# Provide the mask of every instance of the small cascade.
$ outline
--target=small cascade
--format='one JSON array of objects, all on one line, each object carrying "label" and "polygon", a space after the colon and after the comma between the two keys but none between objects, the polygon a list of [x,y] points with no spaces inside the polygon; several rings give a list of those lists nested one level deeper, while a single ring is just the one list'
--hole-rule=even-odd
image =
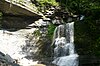
[{"label": "small cascade", "polygon": [[57,27],[56,28],[54,32],[54,35],[52,44],[56,45],[55,46],[54,51],[54,61],[52,63],[57,65],[60,66],[78,66],[78,55],[75,51],[74,46],[74,22],[70,22],[72,23],[68,23],[65,25],[60,25]]},{"label": "small cascade", "polygon": [[[1,36],[0,41],[0,52],[4,53],[6,55],[10,57],[7,57],[7,59],[8,61],[13,63],[14,61],[18,64],[22,66],[29,66],[34,65],[38,63],[38,61],[34,61],[31,57],[31,60],[30,58],[26,58],[27,56],[31,56],[31,53],[35,53],[37,50],[37,48],[32,46],[35,45],[33,42],[31,46],[31,43],[28,41],[31,40],[27,37],[30,37],[28,35],[33,33],[36,29],[34,28],[30,29],[23,29],[13,32],[12,32],[5,30],[0,30],[0,38]],[[38,39],[39,38],[36,39],[37,41]],[[36,38],[32,38],[34,39]],[[34,48],[34,52],[33,50]]]}]

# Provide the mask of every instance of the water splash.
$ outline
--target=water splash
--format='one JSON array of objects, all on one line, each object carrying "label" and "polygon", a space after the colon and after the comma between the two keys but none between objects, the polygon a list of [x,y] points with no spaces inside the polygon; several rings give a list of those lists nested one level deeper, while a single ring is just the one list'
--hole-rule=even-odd
[{"label": "water splash", "polygon": [[[38,61],[34,61],[31,59],[27,59],[26,57],[28,54],[29,53],[31,52],[27,49],[28,46],[25,45],[29,44],[25,41],[30,39],[27,38],[25,37],[31,33],[32,33],[37,29],[33,28],[35,29],[25,29],[27,30],[22,29],[18,31],[14,32],[12,32],[5,30],[0,30],[0,38],[1,36],[0,41],[0,52],[2,52],[6,55],[9,55],[13,60],[9,62],[13,62],[15,58],[18,62],[16,62],[22,66],[27,66],[34,65],[38,63]],[[26,49],[25,52],[22,50],[23,46],[26,46]],[[10,58],[6,59],[9,60],[10,60]],[[27,52],[28,50],[28,53]]]},{"label": "water splash", "polygon": [[55,46],[54,51],[54,61],[52,63],[57,65],[60,66],[78,66],[78,55],[79,54],[75,53],[74,46],[74,22],[70,22],[72,23],[68,23],[65,25],[60,25],[57,27],[56,28],[54,32],[54,35],[52,44],[56,45]]}]

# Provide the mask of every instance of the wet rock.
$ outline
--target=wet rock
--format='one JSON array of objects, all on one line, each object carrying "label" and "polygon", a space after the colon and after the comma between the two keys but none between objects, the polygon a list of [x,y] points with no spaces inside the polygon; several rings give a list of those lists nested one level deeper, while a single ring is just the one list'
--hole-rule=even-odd
[{"label": "wet rock", "polygon": [[36,20],[38,19],[33,17],[28,17],[14,16],[3,16],[2,22],[1,23],[3,28],[10,29],[14,30],[12,29],[18,29],[25,28],[32,23],[34,23],[35,19]]},{"label": "wet rock", "polygon": [[20,66],[18,64],[14,63],[14,60],[7,54],[5,55],[4,53],[0,52],[0,66]]}]

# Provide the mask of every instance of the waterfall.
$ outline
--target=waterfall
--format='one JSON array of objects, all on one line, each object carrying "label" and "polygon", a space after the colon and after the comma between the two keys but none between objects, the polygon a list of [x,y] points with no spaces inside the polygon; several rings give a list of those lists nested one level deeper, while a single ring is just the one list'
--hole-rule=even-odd
[{"label": "waterfall", "polygon": [[57,65],[60,66],[78,66],[78,55],[79,54],[75,53],[74,44],[74,22],[70,22],[72,23],[68,23],[65,25],[60,25],[57,27],[56,28],[54,32],[54,35],[52,44],[56,45],[55,46],[54,51],[54,61],[52,63]]}]

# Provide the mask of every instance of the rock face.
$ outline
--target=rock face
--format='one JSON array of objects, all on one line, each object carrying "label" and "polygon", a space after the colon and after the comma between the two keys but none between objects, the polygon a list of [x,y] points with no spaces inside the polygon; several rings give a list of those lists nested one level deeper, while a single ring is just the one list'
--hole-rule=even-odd
[{"label": "rock face", "polygon": [[17,29],[26,28],[29,24],[34,23],[35,20],[39,18],[30,17],[26,17],[16,16],[3,16],[2,22],[1,23],[3,28],[11,29],[9,28],[15,29],[13,28]]},{"label": "rock face", "polygon": [[38,16],[38,17],[42,15],[37,9],[34,5],[34,7],[32,6],[27,5],[27,4],[14,1],[13,3],[13,1],[5,0],[0,0],[0,11],[1,11],[5,14],[16,15],[29,16]]}]

